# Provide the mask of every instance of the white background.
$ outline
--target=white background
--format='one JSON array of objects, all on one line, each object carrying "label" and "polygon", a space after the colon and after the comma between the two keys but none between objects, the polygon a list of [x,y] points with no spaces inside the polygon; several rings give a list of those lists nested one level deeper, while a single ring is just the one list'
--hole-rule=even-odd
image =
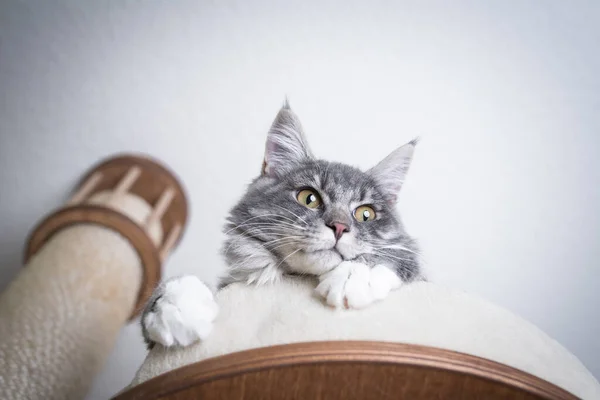
[{"label": "white background", "polygon": [[[101,158],[122,151],[143,151],[161,159],[181,177],[189,193],[193,214],[184,241],[166,265],[166,276],[188,272],[211,280],[220,262],[217,252],[221,226],[227,211],[261,167],[265,134],[286,94],[302,120],[314,151],[320,156],[368,168],[397,146],[419,135],[423,137],[398,205],[408,228],[421,242],[431,280],[460,288],[502,305],[535,323],[577,355],[596,375],[600,377],[599,257],[600,209],[600,2],[566,1],[339,2],[306,1],[294,3],[180,1],[70,2],[8,0],[0,4],[0,288],[5,287],[18,270],[26,232],[45,214],[62,203],[82,173]],[[127,384],[146,354],[137,325],[126,326],[104,371],[97,380],[88,399],[106,399]]]}]

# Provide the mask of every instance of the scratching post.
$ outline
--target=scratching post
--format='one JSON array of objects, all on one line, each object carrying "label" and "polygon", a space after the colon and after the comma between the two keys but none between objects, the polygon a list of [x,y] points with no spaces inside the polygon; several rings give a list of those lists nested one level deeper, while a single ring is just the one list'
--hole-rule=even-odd
[{"label": "scratching post", "polygon": [[181,237],[187,217],[187,203],[182,187],[173,174],[153,160],[143,157],[127,155],[108,159],[90,170],[65,205],[42,220],[31,233],[25,251],[25,266],[0,297],[0,399],[79,399],[84,397],[95,375],[103,365],[122,326],[138,315],[160,279],[162,265]]}]

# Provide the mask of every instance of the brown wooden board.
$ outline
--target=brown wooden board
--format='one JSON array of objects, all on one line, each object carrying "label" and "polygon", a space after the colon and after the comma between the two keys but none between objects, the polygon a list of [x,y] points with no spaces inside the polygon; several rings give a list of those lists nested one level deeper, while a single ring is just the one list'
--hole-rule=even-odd
[{"label": "brown wooden board", "polygon": [[227,399],[272,400],[354,399],[541,399],[577,399],[573,395],[554,385],[525,372],[492,361],[461,353],[424,346],[396,343],[356,341],[336,341],[332,342],[314,342],[274,346],[229,354],[182,367],[154,378],[119,394],[112,400],[157,399],[181,400],[188,399],[223,400]]}]

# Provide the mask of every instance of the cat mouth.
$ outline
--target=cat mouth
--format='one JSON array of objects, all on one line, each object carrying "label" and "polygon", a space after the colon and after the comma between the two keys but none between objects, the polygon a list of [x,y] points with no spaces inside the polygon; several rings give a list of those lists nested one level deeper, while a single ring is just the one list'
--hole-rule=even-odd
[{"label": "cat mouth", "polygon": [[329,249],[329,250],[337,255],[344,261],[348,260],[348,257],[344,256],[340,250],[335,246],[334,246]]},{"label": "cat mouth", "polygon": [[320,253],[333,253],[339,256],[342,260],[346,260],[347,258],[334,246],[332,247],[318,250],[314,251],[309,251],[303,250],[303,252],[307,253],[311,253],[315,254]]},{"label": "cat mouth", "polygon": [[345,258],[341,252],[340,252],[335,246],[330,249],[330,250],[337,254],[344,260],[345,260]]}]

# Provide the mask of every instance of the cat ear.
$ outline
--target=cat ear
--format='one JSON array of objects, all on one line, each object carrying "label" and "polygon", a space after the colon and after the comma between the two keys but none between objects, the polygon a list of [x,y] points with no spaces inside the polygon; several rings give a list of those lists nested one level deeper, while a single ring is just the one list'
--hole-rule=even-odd
[{"label": "cat ear", "polygon": [[415,147],[420,139],[416,138],[410,142],[400,147],[394,151],[374,167],[367,171],[378,183],[387,201],[391,204],[396,203],[398,194],[401,188],[411,163]]},{"label": "cat ear", "polygon": [[297,116],[291,109],[287,100],[277,115],[268,133],[265,149],[264,161],[262,171],[262,175],[273,176],[280,175],[293,168],[303,161],[314,158],[309,148],[300,122]]}]

